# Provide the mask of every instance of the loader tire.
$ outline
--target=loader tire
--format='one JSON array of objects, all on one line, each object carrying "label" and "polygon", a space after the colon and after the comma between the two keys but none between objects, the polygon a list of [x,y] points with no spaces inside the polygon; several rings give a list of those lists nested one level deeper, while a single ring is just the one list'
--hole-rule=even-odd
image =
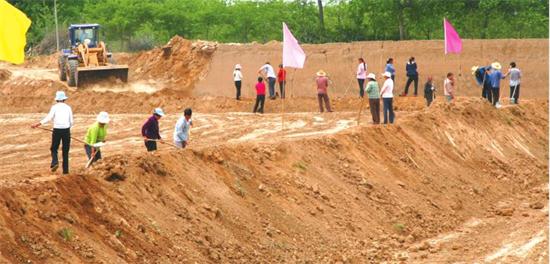
[{"label": "loader tire", "polygon": [[77,86],[77,75],[78,61],[76,60],[69,60],[68,63],[67,74],[68,76],[67,77],[68,81],[67,82],[68,86],[73,87]]},{"label": "loader tire", "polygon": [[65,70],[66,66],[66,61],[64,56],[62,54],[58,59],[59,73],[59,77],[60,81],[66,81],[67,79],[67,78]]}]

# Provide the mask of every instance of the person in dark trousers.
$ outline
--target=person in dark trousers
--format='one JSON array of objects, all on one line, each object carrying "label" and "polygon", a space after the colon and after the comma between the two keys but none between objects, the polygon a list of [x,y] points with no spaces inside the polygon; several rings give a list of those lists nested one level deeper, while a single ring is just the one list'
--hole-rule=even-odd
[{"label": "person in dark trousers", "polygon": [[408,94],[408,90],[411,83],[414,82],[414,96],[417,96],[418,82],[418,78],[417,65],[414,57],[411,57],[408,62],[407,61],[406,68],[407,80],[404,92],[403,92],[402,96],[407,96]]},{"label": "person in dark trousers", "polygon": [[510,75],[510,100],[511,104],[518,104],[519,102],[520,87],[521,71],[516,67],[516,63],[515,62],[511,62],[510,64],[510,68],[506,74],[505,73],[505,77],[509,75]]},{"label": "person in dark trousers", "polygon": [[286,71],[283,66],[283,64],[280,64],[279,66],[279,70],[277,76],[277,80],[279,84],[280,89],[280,93],[281,99],[284,99],[285,97],[286,77]]},{"label": "person in dark trousers", "polygon": [[317,76],[316,81],[316,85],[318,97],[319,109],[322,114],[324,112],[323,105],[323,100],[328,113],[329,112],[332,112],[329,99],[327,92],[328,86],[328,78],[323,70],[319,70],[316,74]]},{"label": "person in dark trousers", "polygon": [[376,81],[376,77],[374,73],[369,73],[366,77],[368,81],[367,86],[365,90],[369,98],[369,106],[373,121],[373,124],[379,124],[380,122],[380,95],[378,83]]},{"label": "person in dark trousers", "polygon": [[241,70],[241,66],[240,64],[236,64],[235,67],[233,74],[234,83],[236,88],[236,100],[240,100],[241,94],[242,79],[243,77]]},{"label": "person in dark trousers", "polygon": [[146,121],[142,127],[142,133],[147,151],[151,152],[157,150],[157,141],[163,140],[162,139],[159,132],[159,124],[158,120],[160,120],[165,114],[161,108],[157,108],[153,110],[153,115]]},{"label": "person in dark trousers", "polygon": [[265,84],[262,77],[258,77],[257,81],[258,81],[255,87],[256,91],[256,101],[253,109],[253,113],[259,112],[260,113],[264,113],[265,95],[266,89]]},{"label": "person in dark trousers", "polygon": [[393,125],[395,116],[393,108],[393,93],[394,83],[392,79],[391,78],[391,73],[386,71],[383,75],[384,79],[385,79],[384,83],[380,92],[383,102],[384,121],[384,125],[385,124],[389,123],[388,122]]},{"label": "person in dark trousers", "polygon": [[427,81],[424,88],[424,96],[427,102],[427,106],[429,107],[434,99],[435,99],[435,87],[433,84],[433,78],[430,76],[428,76]]},{"label": "person in dark trousers", "polygon": [[106,142],[105,141],[107,133],[107,126],[110,120],[109,116],[107,112],[100,112],[96,118],[96,122],[89,127],[86,134],[84,141],[85,142],[84,147],[87,158],[89,161],[91,158],[90,165],[95,162],[102,158],[100,147],[96,145]]},{"label": "person in dark trousers", "polygon": [[272,100],[276,99],[275,92],[275,90],[276,76],[273,68],[268,61],[259,69],[258,73],[260,74],[264,73],[267,79],[266,79],[268,83],[269,87],[269,91],[270,99]]},{"label": "person in dark trousers", "polygon": [[359,89],[359,96],[362,98],[364,95],[365,84],[365,80],[367,76],[367,66],[363,58],[359,58],[358,61],[359,63],[357,67],[356,77],[358,81]]},{"label": "person in dark trousers", "polygon": [[68,98],[63,91],[57,91],[55,97],[56,104],[52,106],[47,116],[38,123],[31,126],[32,128],[36,128],[53,120],[53,129],[51,147],[51,156],[52,158],[50,168],[53,173],[58,169],[58,152],[59,146],[62,142],[63,172],[63,174],[69,174],[69,154],[71,139],[71,135],[70,130],[74,123],[72,110],[70,106],[65,103]]},{"label": "person in dark trousers", "polygon": [[489,76],[490,72],[490,66],[473,66],[472,68],[472,72],[478,85],[482,86],[482,92],[481,94],[482,98],[487,99],[490,103],[491,101],[491,94],[490,92],[491,88]]},{"label": "person in dark trousers", "polygon": [[491,90],[492,96],[492,103],[496,108],[500,108],[500,106],[501,106],[499,101],[500,97],[500,82],[504,77],[504,76],[501,72],[501,67],[500,63],[496,62],[495,62],[491,64],[492,72],[490,75]]},{"label": "person in dark trousers", "polygon": [[394,83],[395,83],[395,71],[394,62],[393,58],[389,58],[387,61],[387,63],[384,72],[389,72],[391,74],[391,78]]}]

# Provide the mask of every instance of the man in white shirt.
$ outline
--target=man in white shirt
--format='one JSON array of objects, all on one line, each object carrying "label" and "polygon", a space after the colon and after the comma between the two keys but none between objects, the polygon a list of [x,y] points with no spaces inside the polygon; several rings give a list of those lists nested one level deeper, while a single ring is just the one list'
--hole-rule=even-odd
[{"label": "man in white shirt", "polygon": [[273,68],[268,61],[259,69],[258,73],[262,75],[262,70],[266,76],[266,78],[268,82],[270,99],[275,99],[275,90],[276,76]]},{"label": "man in white shirt", "polygon": [[174,144],[179,148],[185,148],[189,139],[189,133],[191,126],[192,128],[193,123],[191,119],[192,113],[192,109],[187,107],[184,111],[184,116],[179,118],[175,126],[175,128],[173,136]]},{"label": "man in white shirt", "polygon": [[50,168],[53,173],[58,169],[58,149],[61,142],[62,142],[63,170],[63,174],[69,174],[69,154],[71,137],[70,130],[74,123],[72,109],[64,102],[68,98],[63,91],[57,91],[55,98],[56,104],[52,106],[47,116],[38,123],[32,125],[32,129],[45,124],[52,120],[53,120],[53,128],[51,148],[51,153],[52,159]]},{"label": "man in white shirt", "polygon": [[509,84],[510,88],[510,103],[513,104],[518,104],[519,102],[520,87],[521,71],[516,67],[516,63],[515,62],[511,62],[509,71],[505,74],[505,77],[509,75],[510,75],[510,80]]},{"label": "man in white shirt", "polygon": [[385,72],[383,75],[384,79],[385,79],[384,83],[380,92],[383,102],[384,124],[388,124],[388,113],[389,115],[389,123],[392,124],[394,123],[394,117],[395,117],[393,109],[393,93],[394,83],[392,79],[391,78],[392,76],[390,72]]}]

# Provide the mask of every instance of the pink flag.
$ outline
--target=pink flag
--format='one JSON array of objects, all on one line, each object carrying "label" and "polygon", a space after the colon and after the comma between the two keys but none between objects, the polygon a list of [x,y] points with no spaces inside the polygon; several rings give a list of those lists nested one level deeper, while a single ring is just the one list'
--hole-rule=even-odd
[{"label": "pink flag", "polygon": [[451,24],[448,20],[444,18],[444,24],[445,46],[445,54],[450,53],[460,53],[462,50],[462,42],[460,37]]},{"label": "pink flag", "polygon": [[306,56],[304,52],[300,46],[298,42],[292,34],[285,23],[283,21],[283,63],[284,67],[303,68]]}]

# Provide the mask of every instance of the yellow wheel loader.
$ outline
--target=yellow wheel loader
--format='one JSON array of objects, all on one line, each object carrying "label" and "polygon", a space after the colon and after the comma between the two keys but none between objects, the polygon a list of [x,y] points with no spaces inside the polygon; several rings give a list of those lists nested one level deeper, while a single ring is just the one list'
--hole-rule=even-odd
[{"label": "yellow wheel loader", "polygon": [[105,43],[99,40],[99,24],[74,24],[69,26],[69,40],[71,45],[71,49],[63,49],[59,58],[58,64],[59,68],[59,76],[61,81],[67,81],[69,86],[74,87],[107,79],[114,77],[124,82],[128,81],[128,65],[118,65],[115,63],[111,53],[107,51]]}]

